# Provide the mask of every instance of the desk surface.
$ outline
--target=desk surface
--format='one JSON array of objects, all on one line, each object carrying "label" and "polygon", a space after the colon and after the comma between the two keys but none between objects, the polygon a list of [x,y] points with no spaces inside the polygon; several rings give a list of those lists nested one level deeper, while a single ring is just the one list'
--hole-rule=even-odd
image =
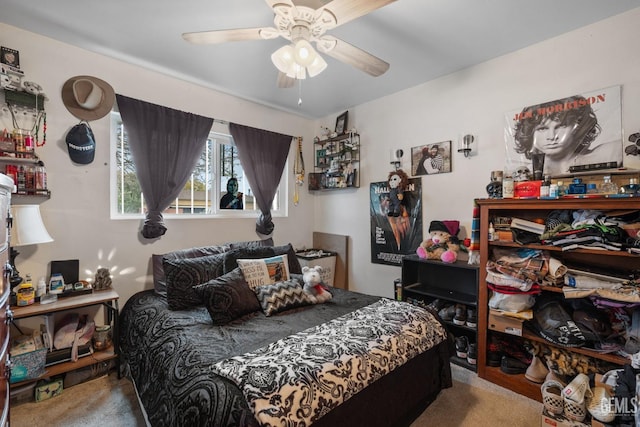
[{"label": "desk surface", "polygon": [[116,301],[120,298],[116,291],[112,289],[96,291],[89,294],[59,298],[56,302],[45,304],[36,303],[27,306],[13,307],[11,309],[13,313],[13,318],[16,319],[55,312],[104,303],[111,301]]}]

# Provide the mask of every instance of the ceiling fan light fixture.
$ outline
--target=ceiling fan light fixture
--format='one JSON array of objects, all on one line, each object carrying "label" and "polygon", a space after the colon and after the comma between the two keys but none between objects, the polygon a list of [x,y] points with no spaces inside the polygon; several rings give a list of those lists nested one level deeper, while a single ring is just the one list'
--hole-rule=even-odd
[{"label": "ceiling fan light fixture", "polygon": [[300,80],[306,79],[306,71],[305,67],[303,67],[294,62],[291,66],[286,72],[286,74],[288,77]]},{"label": "ceiling fan light fixture", "polygon": [[312,63],[307,67],[307,72],[308,70],[309,77],[315,77],[327,68],[327,64],[325,60],[318,54],[316,54],[316,57]]},{"label": "ceiling fan light fixture", "polygon": [[297,41],[294,48],[294,54],[295,62],[301,66],[307,67],[312,64],[315,59],[318,55],[317,54],[311,45],[307,40],[302,39]]},{"label": "ceiling fan light fixture", "polygon": [[280,48],[274,52],[271,56],[272,61],[278,70],[284,73],[288,73],[292,66],[295,65],[294,51],[291,45],[287,45]]}]

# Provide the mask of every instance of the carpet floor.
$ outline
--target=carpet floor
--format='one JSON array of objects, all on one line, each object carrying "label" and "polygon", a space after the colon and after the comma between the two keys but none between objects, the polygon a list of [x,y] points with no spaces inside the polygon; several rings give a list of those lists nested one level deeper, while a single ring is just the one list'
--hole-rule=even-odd
[{"label": "carpet floor", "polygon": [[[85,427],[89,426],[110,427],[140,427],[145,426],[144,418],[131,382],[126,378],[119,379],[113,371],[111,374],[65,389],[61,395],[42,402],[28,402],[11,406],[10,421],[11,427],[35,427],[46,426]],[[453,387],[442,391],[436,399],[410,427],[443,426],[485,426],[483,425],[518,427],[539,426],[542,404],[514,393],[478,378],[477,374],[452,364],[454,383]]]}]

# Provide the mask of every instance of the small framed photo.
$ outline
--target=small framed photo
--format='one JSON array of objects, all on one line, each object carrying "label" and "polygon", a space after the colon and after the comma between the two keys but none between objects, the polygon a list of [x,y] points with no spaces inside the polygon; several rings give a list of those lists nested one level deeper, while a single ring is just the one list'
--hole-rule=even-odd
[{"label": "small framed photo", "polygon": [[308,189],[312,191],[314,190],[318,190],[322,189],[322,182],[324,174],[322,173],[309,173],[308,185]]},{"label": "small framed photo", "polygon": [[437,143],[419,146],[411,148],[411,153],[412,175],[427,175],[443,173],[448,173],[452,171],[451,162],[451,149],[452,141],[445,141]]},{"label": "small framed photo", "polygon": [[18,50],[11,49],[0,45],[0,63],[7,65],[16,69],[20,69],[19,54]]},{"label": "small framed photo", "polygon": [[345,112],[338,116],[336,122],[335,131],[337,135],[341,135],[345,133],[347,131],[348,127],[348,111],[345,111]]}]

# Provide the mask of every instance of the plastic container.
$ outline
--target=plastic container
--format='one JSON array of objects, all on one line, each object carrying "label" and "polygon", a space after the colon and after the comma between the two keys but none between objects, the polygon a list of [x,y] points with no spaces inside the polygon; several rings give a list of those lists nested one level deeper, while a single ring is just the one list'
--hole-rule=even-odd
[{"label": "plastic container", "polygon": [[31,276],[27,275],[24,283],[20,284],[17,293],[17,306],[25,306],[33,304],[35,301],[35,289],[31,281]]},{"label": "plastic container", "polygon": [[319,266],[323,269],[321,277],[323,283],[328,286],[333,286],[335,273],[337,252],[333,252],[325,251],[321,249],[309,249],[295,253],[302,267],[307,266],[311,267],[315,266]]}]

